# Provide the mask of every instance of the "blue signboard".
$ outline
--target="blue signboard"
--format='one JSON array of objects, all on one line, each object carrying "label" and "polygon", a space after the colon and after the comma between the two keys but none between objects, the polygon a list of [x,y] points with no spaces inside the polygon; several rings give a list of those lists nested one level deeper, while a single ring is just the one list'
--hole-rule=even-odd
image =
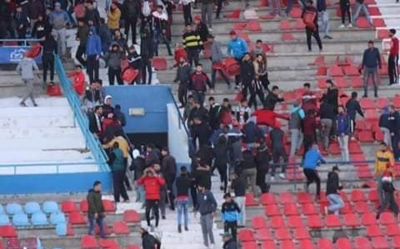
[{"label": "blue signboard", "polygon": [[[0,49],[0,64],[18,64],[21,59],[23,58],[24,53],[25,53],[31,48],[28,46],[12,46],[8,47],[6,46],[1,46]],[[35,61],[39,64],[43,63],[42,62],[42,54],[41,54],[35,58]]]}]

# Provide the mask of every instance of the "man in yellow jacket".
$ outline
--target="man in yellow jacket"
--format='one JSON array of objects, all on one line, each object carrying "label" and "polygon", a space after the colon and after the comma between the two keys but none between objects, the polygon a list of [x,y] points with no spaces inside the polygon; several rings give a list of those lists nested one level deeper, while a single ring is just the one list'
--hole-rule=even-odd
[{"label": "man in yellow jacket", "polygon": [[120,24],[121,12],[116,3],[113,0],[112,6],[111,4],[110,10],[107,14],[108,18],[107,25],[110,30],[116,30],[120,28]]},{"label": "man in yellow jacket", "polygon": [[388,169],[392,172],[394,177],[394,168],[393,168],[395,163],[393,153],[386,147],[388,147],[385,142],[381,142],[379,150],[376,152],[375,169],[375,175],[377,180],[379,201],[381,207],[384,203],[384,193],[382,187],[382,177],[384,172]]}]

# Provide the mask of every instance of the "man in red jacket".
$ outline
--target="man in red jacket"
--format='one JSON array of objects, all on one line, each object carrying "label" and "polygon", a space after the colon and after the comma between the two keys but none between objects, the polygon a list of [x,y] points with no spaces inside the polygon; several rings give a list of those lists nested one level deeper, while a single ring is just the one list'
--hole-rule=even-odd
[{"label": "man in red jacket", "polygon": [[255,116],[256,118],[257,125],[264,125],[268,126],[272,128],[277,128],[276,122],[276,118],[285,119],[285,120],[289,120],[289,118],[288,117],[277,113],[272,110],[271,111],[271,107],[264,107],[263,109],[259,109],[253,112],[252,116]]},{"label": "man in red jacket", "polygon": [[396,29],[390,29],[389,37],[391,38],[391,46],[389,55],[388,60],[388,70],[390,82],[390,85],[398,83],[399,77],[398,67],[399,53],[399,39],[395,36],[396,32]]},{"label": "man in red jacket", "polygon": [[143,185],[145,190],[145,196],[146,200],[145,205],[145,213],[147,224],[152,230],[152,227],[150,221],[150,212],[152,208],[155,218],[155,222],[156,222],[155,226],[158,227],[159,223],[159,208],[160,194],[160,190],[161,186],[165,184],[165,180],[161,177],[157,176],[153,168],[148,168],[144,171],[144,175],[136,181],[138,185]]}]

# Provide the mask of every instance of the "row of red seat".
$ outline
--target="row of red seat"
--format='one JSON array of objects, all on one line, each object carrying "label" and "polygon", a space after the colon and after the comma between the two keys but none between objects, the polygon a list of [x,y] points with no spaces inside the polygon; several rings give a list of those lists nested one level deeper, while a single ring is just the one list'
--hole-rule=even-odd
[{"label": "row of red seat", "polygon": [[[99,248],[116,249],[123,249],[115,239],[102,239],[96,240],[95,236],[85,235],[81,238],[81,248],[84,249],[95,249]],[[138,245],[129,245],[125,247],[123,248],[125,249],[138,249],[142,248]]]},{"label": "row of red seat", "polygon": [[[66,214],[79,211],[86,212],[84,213],[88,212],[88,208],[89,208],[87,200],[82,200],[79,205],[80,206],[76,205],[76,202],[71,200],[66,200],[61,203],[61,210]],[[115,212],[116,209],[115,206],[114,202],[110,200],[102,200],[105,211],[106,212]]]}]

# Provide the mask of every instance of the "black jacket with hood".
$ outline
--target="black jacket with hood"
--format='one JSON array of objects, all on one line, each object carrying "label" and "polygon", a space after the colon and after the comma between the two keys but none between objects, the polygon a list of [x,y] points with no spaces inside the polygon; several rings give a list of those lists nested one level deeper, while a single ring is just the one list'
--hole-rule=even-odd
[{"label": "black jacket with hood", "polygon": [[337,173],[333,172],[329,172],[328,175],[327,183],[326,188],[326,195],[333,194],[338,194],[338,189],[339,191],[342,187],[339,184],[339,177]]},{"label": "black jacket with hood", "polygon": [[93,189],[90,189],[88,192],[87,199],[89,207],[88,211],[88,215],[90,218],[94,217],[95,213],[97,213],[99,217],[100,216],[104,216],[104,207],[102,201],[102,197],[101,192],[98,192]]},{"label": "black jacket with hood", "polygon": [[160,249],[161,247],[161,242],[153,236],[147,232],[144,232],[142,235],[142,248],[145,249]]}]

